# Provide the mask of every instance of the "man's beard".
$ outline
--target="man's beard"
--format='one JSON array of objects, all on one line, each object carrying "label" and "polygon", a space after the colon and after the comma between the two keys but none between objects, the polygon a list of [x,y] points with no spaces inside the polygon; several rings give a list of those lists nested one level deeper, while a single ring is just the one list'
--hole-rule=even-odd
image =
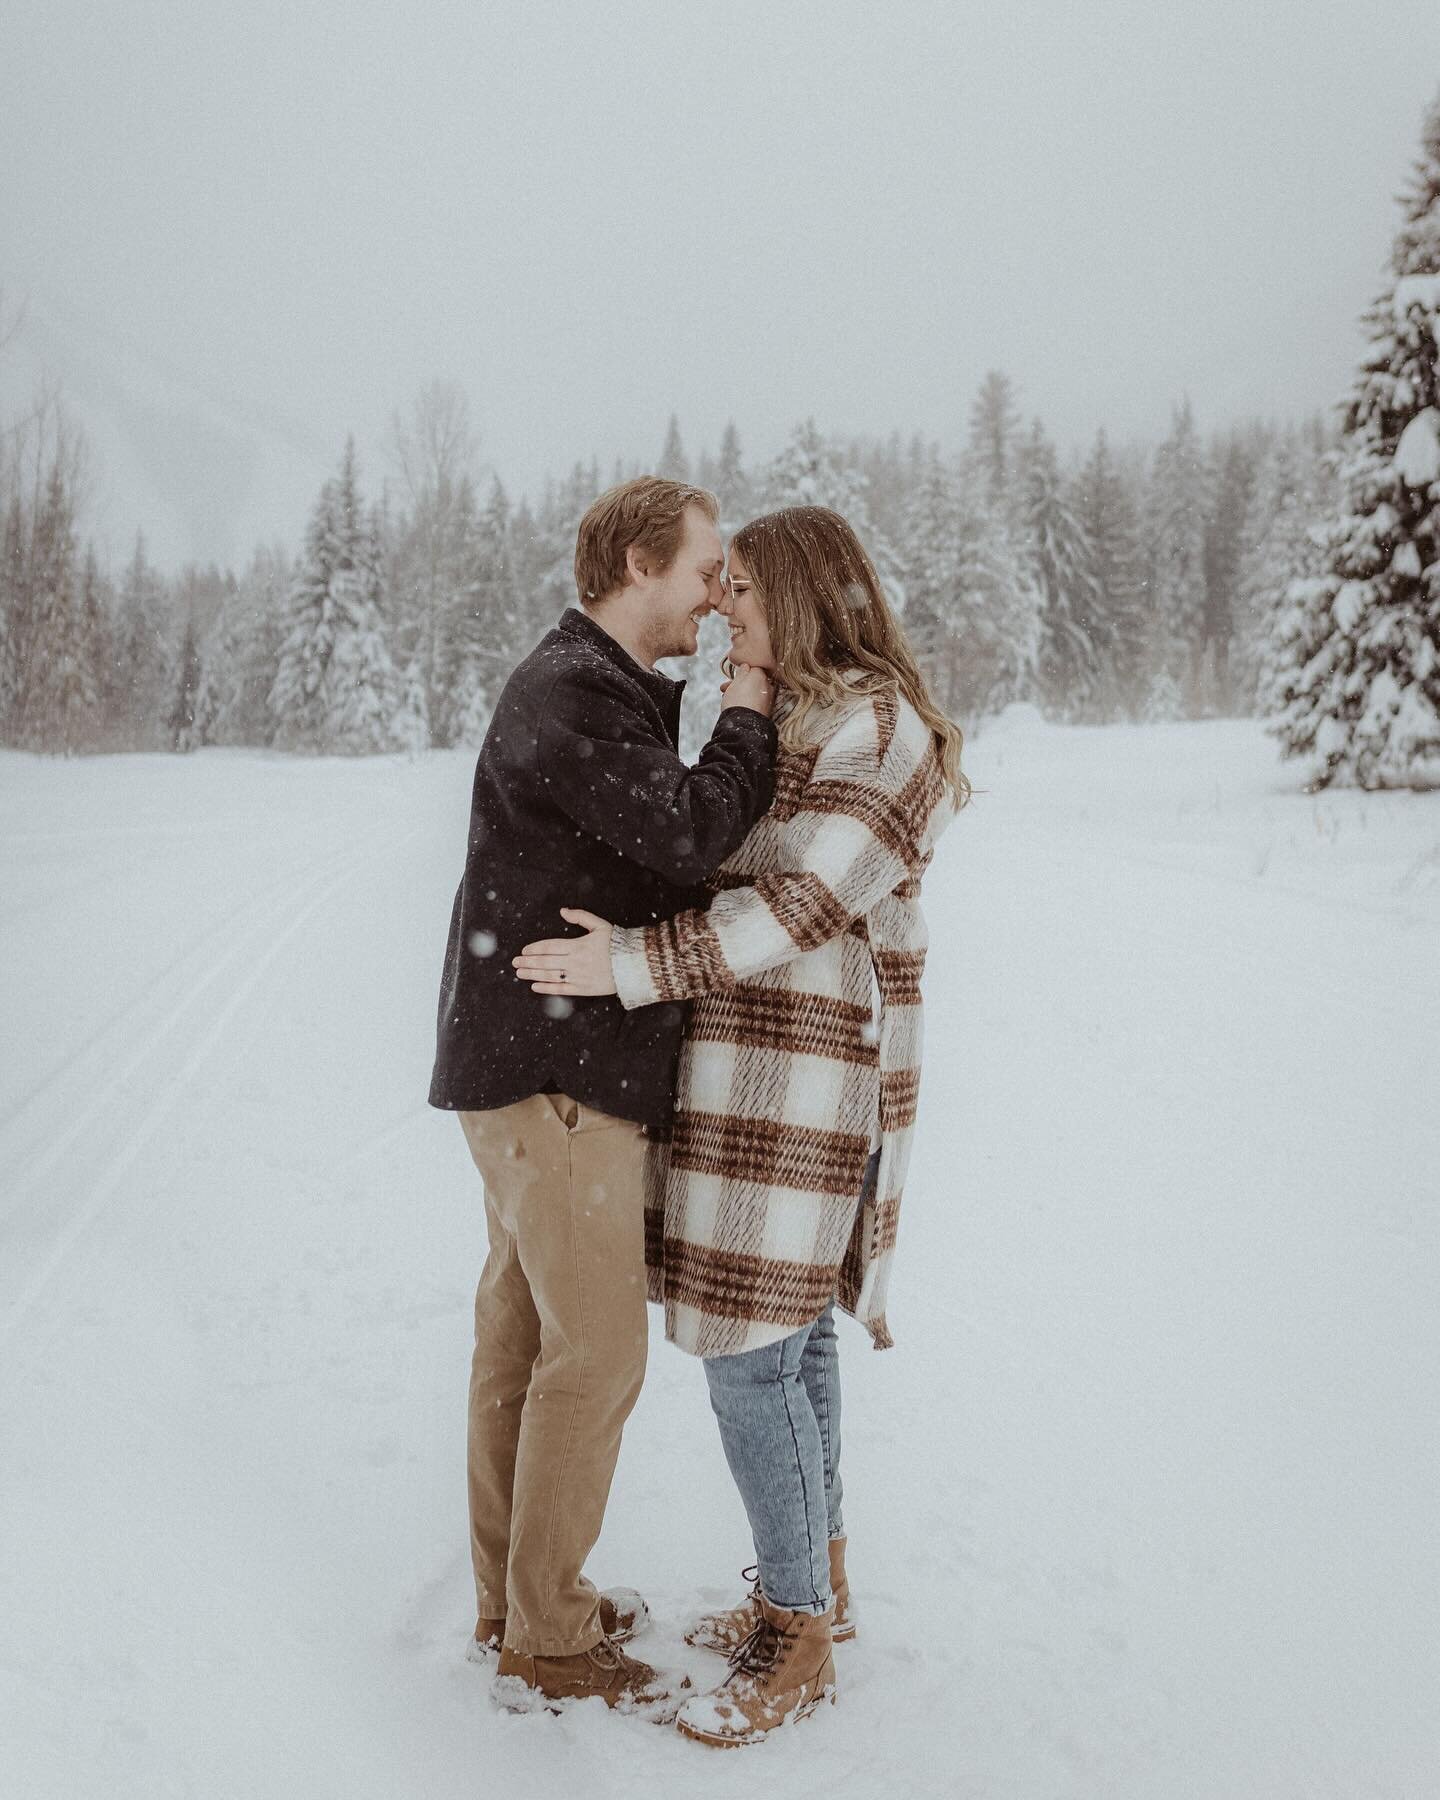
[{"label": "man's beard", "polygon": [[652,661],[688,656],[694,653],[695,646],[689,641],[692,634],[692,622],[687,615],[680,624],[673,624],[665,628],[664,635],[658,630],[649,647]]}]

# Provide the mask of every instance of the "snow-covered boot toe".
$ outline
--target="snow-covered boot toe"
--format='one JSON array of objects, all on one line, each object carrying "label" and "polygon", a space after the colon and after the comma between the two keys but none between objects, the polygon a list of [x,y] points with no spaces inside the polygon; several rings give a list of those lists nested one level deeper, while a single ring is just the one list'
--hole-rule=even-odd
[{"label": "snow-covered boot toe", "polygon": [[807,1717],[836,1696],[836,1680],[831,1637],[832,1609],[818,1615],[776,1607],[761,1594],[759,1601],[760,1618],[753,1632],[734,1652],[729,1673],[716,1689],[683,1702],[676,1720],[677,1729],[688,1739],[714,1747],[735,1747],[761,1742],[769,1731]]},{"label": "snow-covered boot toe", "polygon": [[684,1635],[686,1643],[728,1656],[753,1632],[760,1617],[758,1567],[752,1566],[742,1571],[742,1579],[751,1584],[749,1594],[738,1606],[704,1615]]}]

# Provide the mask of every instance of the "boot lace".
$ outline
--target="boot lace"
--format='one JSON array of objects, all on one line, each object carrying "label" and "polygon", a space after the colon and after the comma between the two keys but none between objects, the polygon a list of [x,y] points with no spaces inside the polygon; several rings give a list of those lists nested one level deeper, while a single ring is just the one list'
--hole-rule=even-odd
[{"label": "boot lace", "polygon": [[606,1670],[625,1670],[628,1666],[629,1660],[620,1648],[607,1636],[603,1636],[588,1652],[589,1659],[599,1668]]},{"label": "boot lace", "polygon": [[763,1676],[772,1672],[783,1657],[789,1640],[789,1632],[775,1624],[762,1613],[754,1628],[736,1647],[729,1658],[731,1675],[748,1675]]}]

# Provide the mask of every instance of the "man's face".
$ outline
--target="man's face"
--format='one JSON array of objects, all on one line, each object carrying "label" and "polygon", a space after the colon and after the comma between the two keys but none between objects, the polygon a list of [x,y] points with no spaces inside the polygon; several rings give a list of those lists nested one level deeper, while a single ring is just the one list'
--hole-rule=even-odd
[{"label": "man's face", "polygon": [[645,600],[652,659],[692,655],[697,651],[699,623],[720,599],[724,552],[717,528],[699,507],[686,508],[684,536],[668,572],[654,579],[652,591]]}]

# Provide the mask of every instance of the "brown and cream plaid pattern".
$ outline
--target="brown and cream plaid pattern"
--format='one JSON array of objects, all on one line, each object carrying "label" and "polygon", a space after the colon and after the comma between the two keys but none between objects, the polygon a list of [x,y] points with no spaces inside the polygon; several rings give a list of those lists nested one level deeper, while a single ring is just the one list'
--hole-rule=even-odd
[{"label": "brown and cream plaid pattern", "polygon": [[[863,694],[810,720],[810,744],[779,759],[774,806],[713,879],[710,909],[612,935],[612,963],[619,995],[627,1009],[682,998],[693,1002],[680,1064],[673,1135],[654,1158],[647,1226],[650,1296],[665,1305],[668,1337],[701,1357],[737,1353],[774,1341],[813,1321],[832,1294],[867,1327],[878,1348],[891,1343],[884,1307],[918,1096],[922,1038],[920,988],[927,935],[918,902],[921,877],[952,810],[931,732],[903,698]],[[877,1117],[881,1160],[874,1199],[857,1205]]]}]

